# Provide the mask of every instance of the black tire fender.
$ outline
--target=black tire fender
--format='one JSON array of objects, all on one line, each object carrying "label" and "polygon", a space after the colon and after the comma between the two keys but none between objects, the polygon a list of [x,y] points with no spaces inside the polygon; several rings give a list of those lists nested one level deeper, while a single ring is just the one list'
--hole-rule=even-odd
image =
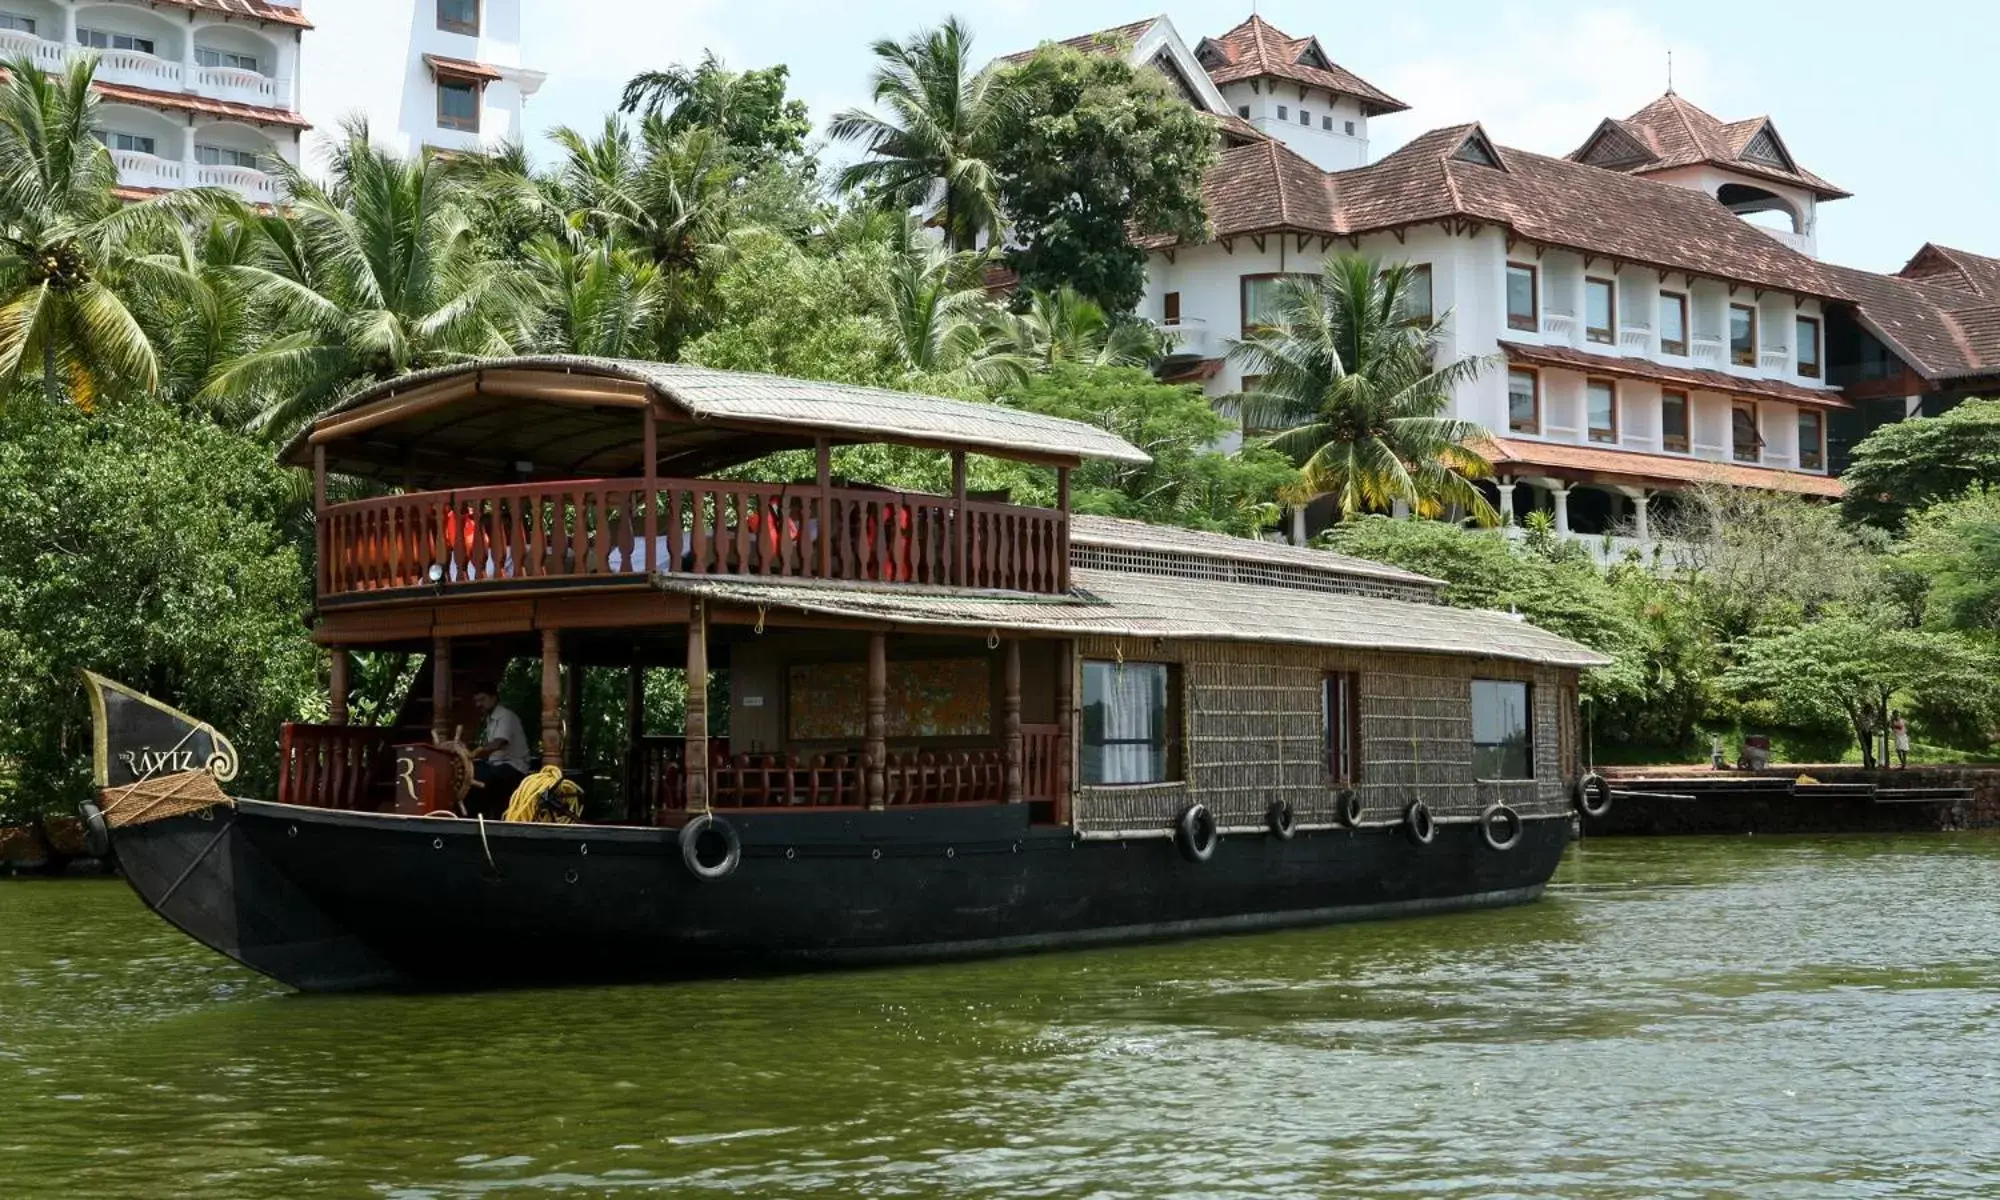
[{"label": "black tire fender", "polygon": [[678,840],[684,866],[701,882],[716,882],[732,876],[740,864],[742,855],[741,838],[731,823],[711,813],[705,813],[690,820],[681,828]]},{"label": "black tire fender", "polygon": [[79,814],[84,827],[86,845],[92,857],[102,860],[109,858],[112,843],[108,823],[95,798],[83,800],[79,806]]},{"label": "black tire fender", "polygon": [[1609,812],[1612,803],[1609,783],[1602,775],[1592,771],[1582,776],[1575,786],[1574,801],[1577,809],[1587,817],[1601,818]]},{"label": "black tire fender", "polygon": [[1193,864],[1205,863],[1213,856],[1220,839],[1219,827],[1210,809],[1202,803],[1192,803],[1183,809],[1176,822],[1175,841],[1183,857]]},{"label": "black tire fender", "polygon": [[1419,846],[1428,846],[1436,837],[1436,823],[1426,804],[1419,800],[1411,803],[1404,813],[1404,827],[1412,841]]},{"label": "black tire fender", "polygon": [[1364,809],[1357,789],[1350,787],[1342,789],[1337,796],[1337,815],[1340,821],[1350,828],[1358,828],[1363,817]]},{"label": "black tire fender", "polygon": [[1271,833],[1281,840],[1290,841],[1296,834],[1296,821],[1293,808],[1289,800],[1280,798],[1272,800],[1267,809],[1266,821]]},{"label": "black tire fender", "polygon": [[1503,803],[1495,803],[1486,809],[1480,819],[1481,829],[1487,843],[1493,850],[1505,852],[1512,849],[1520,842],[1525,828],[1523,820],[1516,810]]}]

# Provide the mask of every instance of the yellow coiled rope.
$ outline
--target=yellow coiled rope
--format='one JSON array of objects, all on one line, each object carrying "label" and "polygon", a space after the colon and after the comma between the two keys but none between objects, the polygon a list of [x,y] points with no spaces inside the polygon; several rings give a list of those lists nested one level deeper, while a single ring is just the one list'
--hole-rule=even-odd
[{"label": "yellow coiled rope", "polygon": [[582,809],[582,791],[577,784],[565,779],[560,767],[550,766],[531,774],[519,785],[511,798],[503,819],[512,822],[574,824],[580,820]]}]

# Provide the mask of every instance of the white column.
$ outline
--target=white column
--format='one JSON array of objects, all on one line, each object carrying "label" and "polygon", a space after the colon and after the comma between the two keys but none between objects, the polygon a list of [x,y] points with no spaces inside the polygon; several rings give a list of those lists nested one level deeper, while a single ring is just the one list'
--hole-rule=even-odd
[{"label": "white column", "polygon": [[77,24],[76,17],[76,8],[74,3],[66,2],[62,4],[63,20],[62,42],[65,49],[65,55],[73,52],[76,45]]},{"label": "white column", "polygon": [[1554,519],[1555,531],[1560,535],[1567,536],[1571,532],[1568,505],[1571,488],[1567,486],[1556,486],[1549,489],[1554,505]]},{"label": "white column", "polygon": [[184,185],[191,186],[195,183],[198,172],[198,165],[196,161],[196,130],[191,116],[184,127],[181,160],[183,164]]},{"label": "white column", "polygon": [[1633,520],[1635,536],[1640,542],[1650,542],[1649,516],[1648,512],[1650,496],[1642,491],[1631,498],[1633,509]]},{"label": "white column", "polygon": [[1499,498],[1498,512],[1503,526],[1511,526],[1515,524],[1514,494],[1516,485],[1509,479],[1496,484]]},{"label": "white column", "polygon": [[198,67],[195,56],[194,28],[191,20],[183,31],[183,43],[181,61],[181,82],[184,89],[194,90],[197,78]]},{"label": "white column", "polygon": [[1296,546],[1303,546],[1307,543],[1306,522],[1306,511],[1303,505],[1290,508],[1291,525],[1290,542]]}]

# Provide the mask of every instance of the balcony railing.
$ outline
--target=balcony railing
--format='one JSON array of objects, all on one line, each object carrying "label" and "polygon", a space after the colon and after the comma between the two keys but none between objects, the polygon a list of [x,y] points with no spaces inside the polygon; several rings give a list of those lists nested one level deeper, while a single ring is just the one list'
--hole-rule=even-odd
[{"label": "balcony railing", "polygon": [[346,597],[425,587],[638,581],[651,573],[827,579],[1060,594],[1068,589],[1068,524],[1062,512],[998,503],[854,488],[682,479],[657,479],[650,497],[643,479],[537,483],[390,496],[331,506],[320,515],[320,595]]},{"label": "balcony railing", "polygon": [[1575,330],[1575,318],[1573,314],[1550,310],[1543,312],[1542,323],[1542,333],[1549,338],[1566,342],[1572,340]]},{"label": "balcony railing", "polygon": [[1759,361],[1760,369],[1767,373],[1790,374],[1792,367],[1791,353],[1788,347],[1764,347],[1760,352]]},{"label": "balcony railing", "polygon": [[113,149],[110,153],[117,168],[120,183],[130,187],[178,188],[187,185],[187,166],[181,162],[140,152]]},{"label": "balcony railing", "polygon": [[196,92],[268,107],[290,108],[290,81],[273,78],[255,71],[222,67],[197,67],[194,86]]},{"label": "balcony railing", "polygon": [[256,71],[225,67],[186,66],[180,61],[134,50],[90,48],[52,40],[19,30],[0,30],[0,58],[28,57],[47,70],[58,71],[89,53],[98,56],[96,77],[102,81],[175,91],[185,88],[202,95],[268,107],[289,109],[293,106],[291,80],[268,76]]},{"label": "balcony railing", "polygon": [[1724,360],[1724,344],[1719,337],[1697,335],[1692,342],[1692,359],[1696,364],[1717,369],[1722,367]]},{"label": "balcony railing", "polygon": [[59,71],[66,64],[65,47],[60,43],[46,40],[29,33],[15,30],[0,30],[0,55],[8,59],[28,57],[45,69]]},{"label": "balcony railing", "polygon": [[1626,325],[1621,328],[1619,343],[1621,351],[1629,354],[1650,355],[1653,349],[1653,331],[1649,325]]},{"label": "balcony railing", "polygon": [[1211,340],[1206,321],[1199,318],[1186,318],[1181,320],[1162,322],[1158,327],[1167,339],[1167,357],[1172,358],[1211,358]]},{"label": "balcony railing", "polygon": [[102,49],[95,51],[99,57],[96,78],[110,83],[126,83],[149,88],[180,90],[184,72],[181,63],[139,51],[118,49]]},{"label": "balcony railing", "polygon": [[199,164],[194,169],[194,179],[198,186],[227,188],[254,202],[275,203],[279,198],[279,185],[274,177],[257,169],[239,166]]}]

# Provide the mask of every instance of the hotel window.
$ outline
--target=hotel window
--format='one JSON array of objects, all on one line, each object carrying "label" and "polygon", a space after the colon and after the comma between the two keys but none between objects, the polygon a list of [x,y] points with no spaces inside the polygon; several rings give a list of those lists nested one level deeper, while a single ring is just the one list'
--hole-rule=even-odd
[{"label": "hotel window", "polygon": [[480,90],[471,83],[441,80],[438,83],[438,101],[437,120],[440,127],[477,133],[480,122]]},{"label": "hotel window", "polygon": [[1617,396],[1616,384],[1612,381],[1592,379],[1586,385],[1588,428],[1589,441],[1614,444],[1618,441]]},{"label": "hotel window", "polygon": [[1736,365],[1753,367],[1757,365],[1757,313],[1753,307],[1741,305],[1730,305],[1729,330],[1731,361]]},{"label": "hotel window", "polygon": [[127,50],[152,55],[155,51],[155,42],[149,38],[91,29],[79,28],[76,33],[77,44],[85,47],[104,50]]},{"label": "hotel window", "polygon": [[261,155],[256,152],[199,144],[195,147],[197,164],[215,166],[229,166],[260,170]]},{"label": "hotel window", "polygon": [[1533,751],[1530,716],[1531,687],[1523,681],[1474,680],[1471,684],[1473,758],[1473,771],[1476,780],[1524,780],[1533,778]]},{"label": "hotel window", "polygon": [[1322,127],[1323,131],[1332,131],[1333,125],[1333,118],[1330,115],[1322,117]]},{"label": "hotel window", "polygon": [[1662,449],[1673,452],[1686,453],[1690,450],[1690,402],[1686,393],[1668,390],[1662,392],[1661,415]]},{"label": "hotel window", "polygon": [[1237,110],[1240,117],[1246,119],[1250,117],[1250,105],[1239,105]]},{"label": "hotel window", "polygon": [[197,48],[195,52],[197,64],[205,67],[234,69],[255,73],[260,71],[259,59],[255,55],[201,48]]},{"label": "hotel window", "polygon": [[1539,375],[1532,371],[1516,369],[1510,370],[1508,378],[1509,402],[1509,428],[1512,432],[1539,434]]},{"label": "hotel window", "polygon": [[1405,276],[1405,289],[1402,299],[1402,311],[1407,322],[1428,325],[1435,319],[1433,274],[1431,264],[1411,264]]},{"label": "hotel window", "polygon": [[442,30],[473,35],[480,33],[480,0],[437,0],[437,27]]},{"label": "hotel window", "polygon": [[1308,110],[1301,109],[1299,115],[1299,123],[1303,126],[1311,126],[1311,118]]},{"label": "hotel window", "polygon": [[1616,314],[1615,285],[1613,281],[1595,278],[1585,278],[1586,339],[1592,343],[1613,344],[1616,340]]},{"label": "hotel window", "polygon": [[1660,292],[1660,352],[1666,355],[1685,357],[1688,353],[1687,325],[1688,321],[1688,301],[1684,294],[1669,292]]},{"label": "hotel window", "polygon": [[1824,424],[1823,416],[1819,411],[1802,409],[1798,412],[1799,458],[1799,467],[1803,470],[1819,471],[1825,469]]},{"label": "hotel window", "polygon": [[1277,115],[1279,120],[1289,120],[1289,108],[1285,105],[1277,105]]},{"label": "hotel window", "polygon": [[37,33],[37,24],[34,18],[13,13],[5,12],[0,12],[0,30],[9,30],[31,34]]},{"label": "hotel window", "polygon": [[1358,703],[1358,674],[1349,672],[1328,674],[1323,680],[1322,723],[1324,756],[1330,782],[1337,784],[1354,784],[1359,782],[1360,725]]},{"label": "hotel window", "polygon": [[1795,322],[1795,332],[1797,348],[1797,374],[1802,377],[1817,378],[1821,377],[1821,324],[1816,318],[1798,317]]},{"label": "hotel window", "polygon": [[1345,122],[1345,133],[1351,136],[1356,135],[1356,123],[1350,120]]},{"label": "hotel window", "polygon": [[1538,330],[1538,284],[1536,268],[1522,264],[1509,263],[1507,269],[1506,298],[1508,328],[1531,332]]},{"label": "hotel window", "polygon": [[1181,318],[1181,293],[1177,291],[1164,293],[1162,302],[1163,320],[1167,325],[1179,325]]},{"label": "hotel window", "polygon": [[1278,274],[1262,274],[1241,276],[1241,331],[1246,337],[1258,330],[1275,324],[1280,316],[1278,304],[1281,282],[1289,278],[1305,278]]},{"label": "hotel window", "polygon": [[1178,739],[1175,735],[1177,669],[1163,663],[1086,661],[1083,665],[1083,736],[1081,750],[1081,781],[1088,785],[1143,784],[1165,782],[1177,778]]},{"label": "hotel window", "polygon": [[101,131],[96,134],[97,140],[112,150],[152,155],[156,154],[156,143],[154,137],[118,132]]},{"label": "hotel window", "polygon": [[1756,463],[1761,461],[1763,444],[1759,428],[1757,407],[1754,403],[1738,401],[1732,405],[1732,453],[1737,462]]}]

